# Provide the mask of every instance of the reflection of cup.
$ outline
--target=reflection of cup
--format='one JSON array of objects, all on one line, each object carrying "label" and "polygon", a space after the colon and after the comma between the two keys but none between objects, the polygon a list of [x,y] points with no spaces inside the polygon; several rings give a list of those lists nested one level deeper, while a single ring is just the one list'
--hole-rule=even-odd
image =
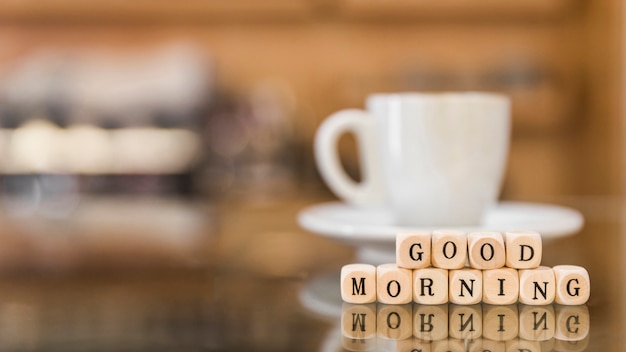
[{"label": "reflection of cup", "polygon": [[[316,136],[315,146],[317,165],[328,186],[342,199],[356,205],[385,205],[392,210],[398,224],[438,226],[478,225],[486,209],[497,201],[507,156],[510,130],[510,101],[505,96],[483,93],[454,93],[436,94],[402,93],[398,94],[373,94],[367,100],[367,110],[345,110],[337,112],[324,121]],[[345,132],[355,133],[360,156],[363,182],[354,183],[341,168],[336,146],[338,139]]]}]

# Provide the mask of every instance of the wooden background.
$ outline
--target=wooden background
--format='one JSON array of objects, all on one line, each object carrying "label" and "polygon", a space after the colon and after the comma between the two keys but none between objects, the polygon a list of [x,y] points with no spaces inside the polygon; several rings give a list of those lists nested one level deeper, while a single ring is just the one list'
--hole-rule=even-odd
[{"label": "wooden background", "polygon": [[[607,195],[624,193],[623,34],[624,11],[620,1],[540,0],[453,0],[323,0],[143,1],[112,1],[88,2],[77,0],[27,0],[0,2],[0,72],[10,70],[16,62],[38,48],[71,48],[92,47],[114,51],[137,51],[174,41],[189,42],[207,53],[215,67],[219,85],[235,92],[247,92],[261,82],[278,82],[293,95],[295,106],[291,119],[304,149],[310,148],[315,129],[323,118],[338,109],[363,106],[364,97],[371,92],[402,91],[486,90],[503,92],[512,96],[514,109],[514,133],[503,197],[510,199],[537,199],[560,195]],[[357,169],[355,149],[349,140],[342,142],[342,151],[347,168]]]}]

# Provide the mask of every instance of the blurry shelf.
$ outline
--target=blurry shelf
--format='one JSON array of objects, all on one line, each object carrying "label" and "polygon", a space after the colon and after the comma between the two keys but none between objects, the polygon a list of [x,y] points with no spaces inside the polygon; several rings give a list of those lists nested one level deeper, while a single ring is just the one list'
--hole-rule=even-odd
[{"label": "blurry shelf", "polygon": [[482,19],[496,20],[515,18],[519,19],[550,18],[562,16],[578,6],[580,1],[574,0],[440,0],[339,0],[339,15],[349,18],[366,19]]},{"label": "blurry shelf", "polygon": [[183,0],[174,2],[165,0],[158,0],[150,1],[146,0],[126,1],[121,0],[101,1],[66,0],[10,0],[0,2],[0,21],[47,21],[52,22],[61,20],[66,21],[133,21],[160,22],[205,21],[262,20],[296,20],[308,17],[311,13],[312,2],[308,0],[263,0],[259,1],[251,0]]},{"label": "blurry shelf", "polygon": [[566,15],[581,4],[582,0],[226,0],[183,0],[174,2],[163,0],[150,1],[146,0],[127,1],[119,0],[104,1],[64,0],[9,0],[0,2],[0,21],[89,22],[162,22],[185,23],[196,21],[209,23],[218,22],[249,21],[296,21],[310,18],[385,19],[429,20],[436,19],[448,19],[455,20],[472,19],[491,20],[552,18]]}]

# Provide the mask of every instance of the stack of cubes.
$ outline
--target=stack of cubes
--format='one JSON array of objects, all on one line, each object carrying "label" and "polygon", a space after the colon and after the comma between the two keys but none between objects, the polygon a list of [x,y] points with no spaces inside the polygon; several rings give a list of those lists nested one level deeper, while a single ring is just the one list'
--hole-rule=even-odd
[{"label": "stack of cubes", "polygon": [[450,303],[462,305],[469,305],[481,302],[494,305],[506,305],[518,302],[529,305],[546,305],[554,302],[564,305],[578,305],[586,303],[590,294],[590,280],[587,270],[580,266],[568,265],[559,265],[552,268],[541,265],[542,243],[540,234],[532,231],[504,232],[476,232],[467,234],[459,231],[439,230],[432,233],[401,233],[396,236],[396,263],[376,266],[365,264],[350,264],[343,267],[341,273],[341,295],[344,302],[361,304],[377,302],[385,304],[404,304],[412,302],[432,305]]}]

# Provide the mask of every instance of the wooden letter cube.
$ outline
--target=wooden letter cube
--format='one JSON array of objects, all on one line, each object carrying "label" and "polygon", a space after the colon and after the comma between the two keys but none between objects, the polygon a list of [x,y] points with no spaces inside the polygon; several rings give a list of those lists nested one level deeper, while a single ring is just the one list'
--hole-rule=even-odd
[{"label": "wooden letter cube", "polygon": [[432,245],[431,262],[434,267],[445,269],[460,269],[465,266],[467,258],[467,237],[465,233],[460,231],[442,230],[433,231],[432,240]]},{"label": "wooden letter cube", "polygon": [[519,329],[519,321],[518,308],[516,304],[494,306],[496,305],[482,304],[483,314],[483,337],[491,340],[500,341],[505,341],[517,338]]},{"label": "wooden letter cube", "polygon": [[556,293],[556,284],[554,272],[550,267],[541,266],[535,269],[527,269],[519,271],[520,288],[519,297],[519,301],[524,304],[531,305],[544,305],[551,304],[554,300]]},{"label": "wooden letter cube", "polygon": [[482,279],[482,274],[481,270],[465,268],[467,269],[453,270],[449,270],[449,299],[451,303],[462,305],[470,305],[479,303],[482,299],[482,290],[483,286]]},{"label": "wooden letter cube", "polygon": [[482,308],[480,304],[472,305],[453,305],[450,305],[449,318],[449,337],[456,339],[476,339],[482,336],[483,328],[483,323]]},{"label": "wooden letter cube", "polygon": [[448,270],[436,268],[427,268],[423,269],[413,270],[413,301],[419,304],[431,304],[429,305],[443,304],[448,302],[449,289],[448,287],[449,281]]},{"label": "wooden letter cube", "polygon": [[403,304],[410,303],[413,297],[412,290],[413,286],[412,277],[412,270],[403,268],[399,268],[396,264],[383,264],[378,266],[376,270],[377,274],[377,298],[380,303],[389,304]]},{"label": "wooden letter cube", "polygon": [[377,320],[376,304],[353,304],[343,303],[342,308],[341,319],[342,335],[349,338],[356,339],[368,339],[376,336],[377,328],[376,324]]},{"label": "wooden letter cube", "polygon": [[589,275],[586,269],[580,266],[566,265],[559,265],[554,267],[553,266],[556,282],[556,293],[555,302],[564,305],[580,305],[585,303],[588,301],[590,294],[590,282]]},{"label": "wooden letter cube", "polygon": [[468,244],[468,254],[470,267],[477,269],[495,269],[503,267],[505,263],[506,256],[504,240],[502,234],[498,232],[474,232],[468,234],[467,238]]},{"label": "wooden letter cube", "polygon": [[508,267],[519,269],[529,269],[536,268],[541,264],[542,254],[542,241],[539,233],[532,231],[513,231],[505,233],[506,260],[504,264]]},{"label": "wooden letter cube", "polygon": [[410,269],[417,269],[429,267],[431,263],[431,233],[401,233],[396,236],[396,256],[397,266]]},{"label": "wooden letter cube", "polygon": [[499,269],[485,270],[482,272],[483,276],[483,302],[487,304],[502,305],[514,304],[518,301],[519,293],[519,277],[517,269],[507,268],[501,268]]},{"label": "wooden letter cube", "polygon": [[588,335],[590,328],[590,319],[588,307],[586,305],[572,306],[556,305],[555,311],[556,319],[556,325],[555,338],[559,340],[568,341],[579,341],[584,339]]},{"label": "wooden letter cube", "polygon": [[350,264],[342,267],[341,274],[341,296],[344,301],[349,303],[362,304],[371,303],[375,302],[377,298],[376,273],[376,266],[365,264]]},{"label": "wooden letter cube", "polygon": [[553,305],[537,306],[520,305],[519,308],[519,337],[526,340],[539,341],[548,341],[554,338],[555,330],[555,313]]},{"label": "wooden letter cube", "polygon": [[377,315],[377,332],[378,336],[386,339],[397,340],[404,340],[412,337],[413,328],[412,323],[413,318],[412,311],[412,304],[396,305],[392,305],[378,304]]},{"label": "wooden letter cube", "polygon": [[445,339],[448,337],[448,333],[449,319],[448,315],[449,309],[448,304],[444,304],[440,305],[414,305],[413,310],[413,336],[422,340],[431,341],[435,341]]}]

